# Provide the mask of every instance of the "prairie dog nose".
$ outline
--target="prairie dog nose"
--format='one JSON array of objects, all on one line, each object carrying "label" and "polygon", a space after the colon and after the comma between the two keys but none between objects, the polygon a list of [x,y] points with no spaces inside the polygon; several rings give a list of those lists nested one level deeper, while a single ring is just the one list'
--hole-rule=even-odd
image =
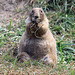
[{"label": "prairie dog nose", "polygon": [[38,17],[38,16],[34,16],[36,20]]}]

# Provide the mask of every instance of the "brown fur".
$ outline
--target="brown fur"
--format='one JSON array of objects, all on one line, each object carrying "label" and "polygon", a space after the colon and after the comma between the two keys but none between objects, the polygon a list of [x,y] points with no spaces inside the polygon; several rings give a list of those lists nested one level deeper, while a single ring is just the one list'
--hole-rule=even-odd
[{"label": "brown fur", "polygon": [[[48,20],[44,12],[41,8],[33,8],[32,11],[31,11],[29,16],[26,20],[26,30],[22,36],[21,40],[20,41],[18,54],[21,54],[25,56],[25,55],[21,53],[24,52],[29,56],[34,59],[38,59],[39,58],[41,60],[45,61],[46,63],[56,65],[57,59],[56,43],[56,42],[49,28]],[[24,58],[19,58],[22,59]],[[18,55],[20,56],[22,55]]]}]

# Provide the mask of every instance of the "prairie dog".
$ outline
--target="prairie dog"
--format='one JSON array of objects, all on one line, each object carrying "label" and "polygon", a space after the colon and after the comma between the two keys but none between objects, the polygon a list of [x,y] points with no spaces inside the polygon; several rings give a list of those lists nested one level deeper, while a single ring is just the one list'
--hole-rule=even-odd
[{"label": "prairie dog", "polygon": [[[52,64],[55,66],[57,62],[57,53],[56,46],[56,42],[49,28],[49,25],[48,20],[43,10],[44,9],[38,8],[33,8],[30,13],[27,19],[26,20],[26,29],[22,36],[21,40],[20,41],[18,55],[21,55],[21,52],[22,54],[22,56],[20,57],[23,57],[23,55],[25,56],[25,54],[22,53],[25,53],[28,54],[29,57],[37,60],[38,59],[43,60],[45,63]],[[22,60],[24,59],[22,58],[20,58]]]}]

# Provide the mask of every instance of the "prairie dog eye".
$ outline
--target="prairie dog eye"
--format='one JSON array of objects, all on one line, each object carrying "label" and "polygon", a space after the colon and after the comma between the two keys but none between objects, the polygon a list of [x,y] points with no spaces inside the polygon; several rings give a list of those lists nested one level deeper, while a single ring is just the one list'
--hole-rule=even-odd
[{"label": "prairie dog eye", "polygon": [[42,14],[43,13],[41,9],[40,13]]},{"label": "prairie dog eye", "polygon": [[33,9],[30,14],[32,16],[34,13]]},{"label": "prairie dog eye", "polygon": [[33,13],[34,13],[33,9],[32,12]]}]

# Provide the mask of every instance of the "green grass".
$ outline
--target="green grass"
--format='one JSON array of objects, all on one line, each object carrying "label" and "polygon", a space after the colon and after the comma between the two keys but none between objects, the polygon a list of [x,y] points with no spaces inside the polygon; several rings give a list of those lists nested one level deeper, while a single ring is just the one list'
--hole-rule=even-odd
[{"label": "green grass", "polygon": [[[69,30],[71,30],[71,28],[70,24],[68,25],[69,31],[65,30],[65,32],[61,27],[61,25],[64,29],[65,28],[62,23],[65,21],[61,22],[59,22],[57,26],[57,24],[52,26],[50,26],[50,30],[51,29],[53,34],[54,34],[55,37],[56,35],[57,43],[57,48],[58,62],[56,67],[52,69],[50,66],[45,66],[47,65],[37,62],[38,61],[33,62],[29,61],[30,62],[21,63],[17,63],[17,58],[13,56],[13,51],[17,48],[16,43],[18,42],[19,44],[19,41],[25,29],[25,23],[23,21],[23,17],[20,22],[21,25],[22,23],[21,27],[20,25],[18,29],[17,27],[15,31],[13,27],[12,32],[9,28],[7,29],[3,27],[0,27],[0,47],[3,48],[1,47],[6,47],[7,51],[6,49],[3,53],[2,51],[2,55],[0,52],[2,59],[1,64],[2,64],[4,65],[0,67],[4,67],[3,66],[5,67],[0,69],[2,69],[1,72],[6,72],[7,75],[8,73],[8,72],[13,70],[13,72],[10,72],[11,74],[17,71],[17,69],[20,73],[22,70],[22,74],[24,71],[24,75],[26,71],[27,74],[33,74],[38,73],[42,75],[49,74],[53,74],[53,75],[55,74],[60,75],[65,73],[66,74],[74,75],[75,71],[74,72],[74,67],[75,61],[74,63],[75,58],[74,56],[75,52],[75,48],[74,50],[75,46],[74,48],[75,43],[71,43],[73,42],[71,41],[75,39],[70,38],[75,36],[72,34],[73,32]],[[51,24],[55,24],[56,21],[55,21]],[[57,34],[58,30],[60,33],[61,34]],[[74,25],[73,23],[72,21],[72,25]],[[58,12],[57,15],[59,15]],[[74,21],[71,19],[70,19],[70,20]],[[70,37],[69,38],[69,39],[66,38]],[[67,34],[68,36],[65,35]],[[23,69],[18,69],[21,68]],[[9,46],[7,47],[5,46]],[[41,72],[42,70],[42,74]],[[62,17],[62,14],[61,15]],[[54,18],[55,20],[55,17]],[[70,34],[69,33],[70,31]]]},{"label": "green grass", "polygon": [[[40,1],[40,0],[38,0],[39,2],[37,3],[41,3],[40,2],[42,3],[38,5],[41,6],[42,6],[46,12],[46,14],[49,20],[50,29],[52,32],[57,42],[57,51],[58,61],[56,67],[53,68],[42,63],[40,63],[37,61],[31,62],[30,60],[26,62],[22,63],[18,63],[17,61],[17,57],[12,55],[15,49],[15,52],[18,48],[17,47],[19,43],[19,41],[22,35],[25,30],[25,22],[23,16],[16,26],[17,25],[19,26],[17,27],[12,26],[13,22],[13,21],[11,18],[8,28],[5,28],[0,26],[0,65],[1,63],[0,68],[1,74],[2,73],[6,75],[15,74],[22,75],[26,74],[24,75],[34,75],[38,74],[43,75],[74,75],[75,73],[75,42],[72,41],[75,41],[75,20],[73,12],[71,14],[71,12],[67,14],[66,12],[68,9],[65,5],[64,7],[65,7],[64,13],[62,12],[60,11],[62,10],[52,12],[51,10],[51,13],[48,9],[48,5],[46,4],[47,5],[42,4],[44,3],[44,0]],[[55,5],[52,4],[51,6],[55,9],[58,10],[60,8],[64,8],[60,6],[59,5],[54,3]],[[57,9],[53,7],[57,6]],[[69,8],[70,11],[72,9],[70,8]],[[56,0],[52,0],[54,1]],[[28,9],[29,11],[29,8]]]}]

